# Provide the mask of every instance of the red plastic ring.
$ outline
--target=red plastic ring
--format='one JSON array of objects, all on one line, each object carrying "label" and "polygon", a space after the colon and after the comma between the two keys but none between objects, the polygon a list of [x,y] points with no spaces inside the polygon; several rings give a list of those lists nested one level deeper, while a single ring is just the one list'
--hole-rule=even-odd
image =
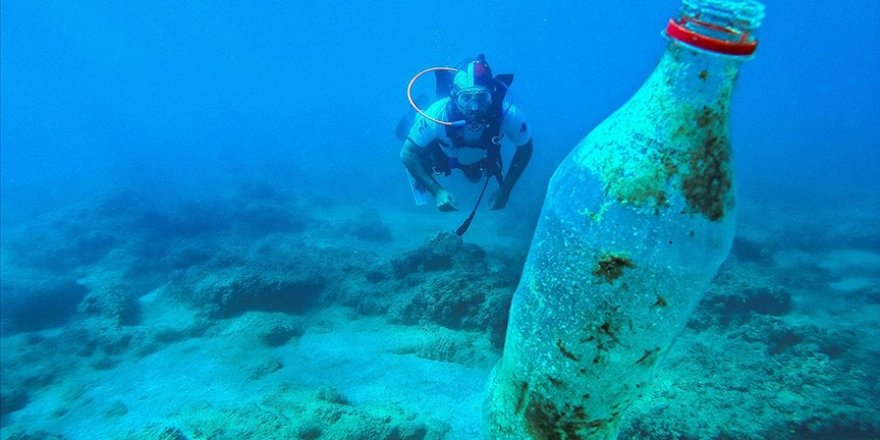
[{"label": "red plastic ring", "polygon": [[741,32],[737,30],[692,20],[705,27],[740,37],[738,41],[730,41],[706,36],[686,28],[687,19],[682,19],[679,23],[670,18],[666,31],[667,35],[675,39],[698,48],[718,53],[733,55],[750,55],[755,52],[757,45],[757,40],[749,39],[749,35]]}]

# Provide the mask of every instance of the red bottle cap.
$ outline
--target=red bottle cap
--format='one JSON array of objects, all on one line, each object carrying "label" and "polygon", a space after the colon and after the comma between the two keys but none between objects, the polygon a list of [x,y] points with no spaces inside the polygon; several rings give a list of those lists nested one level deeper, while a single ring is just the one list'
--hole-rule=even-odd
[{"label": "red bottle cap", "polygon": [[[755,52],[757,45],[757,40],[751,38],[749,34],[736,29],[702,21],[695,18],[684,17],[677,20],[671,18],[665,31],[670,37],[695,47],[713,52],[731,55],[750,55]],[[685,26],[689,24],[704,28],[729,37],[729,39],[717,38],[704,35]]]}]

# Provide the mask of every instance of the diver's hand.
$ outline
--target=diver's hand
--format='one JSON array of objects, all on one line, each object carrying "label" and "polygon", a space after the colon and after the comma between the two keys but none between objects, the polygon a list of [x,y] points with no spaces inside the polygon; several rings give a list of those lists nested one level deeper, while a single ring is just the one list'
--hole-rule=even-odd
[{"label": "diver's hand", "polygon": [[455,200],[451,193],[444,189],[440,189],[435,196],[435,200],[438,210],[445,212],[455,211],[459,209],[455,205]]},{"label": "diver's hand", "polygon": [[498,189],[490,198],[490,202],[491,210],[499,210],[504,209],[508,201],[509,193],[505,191]]}]

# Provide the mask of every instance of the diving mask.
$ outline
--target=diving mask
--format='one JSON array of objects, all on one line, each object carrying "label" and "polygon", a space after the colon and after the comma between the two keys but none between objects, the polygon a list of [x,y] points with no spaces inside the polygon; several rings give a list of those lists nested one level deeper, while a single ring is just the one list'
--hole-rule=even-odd
[{"label": "diving mask", "polygon": [[470,110],[472,111],[486,108],[492,103],[492,95],[487,89],[480,87],[482,88],[477,88],[459,91],[455,96],[456,104],[461,110]]}]

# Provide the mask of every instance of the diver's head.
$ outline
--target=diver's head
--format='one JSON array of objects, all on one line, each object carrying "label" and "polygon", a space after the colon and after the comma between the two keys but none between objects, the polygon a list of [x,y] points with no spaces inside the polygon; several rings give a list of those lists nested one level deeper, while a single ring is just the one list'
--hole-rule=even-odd
[{"label": "diver's head", "polygon": [[486,114],[493,100],[494,80],[491,70],[482,53],[480,56],[461,65],[453,78],[451,97],[457,108],[464,116],[468,120],[476,119]]}]

